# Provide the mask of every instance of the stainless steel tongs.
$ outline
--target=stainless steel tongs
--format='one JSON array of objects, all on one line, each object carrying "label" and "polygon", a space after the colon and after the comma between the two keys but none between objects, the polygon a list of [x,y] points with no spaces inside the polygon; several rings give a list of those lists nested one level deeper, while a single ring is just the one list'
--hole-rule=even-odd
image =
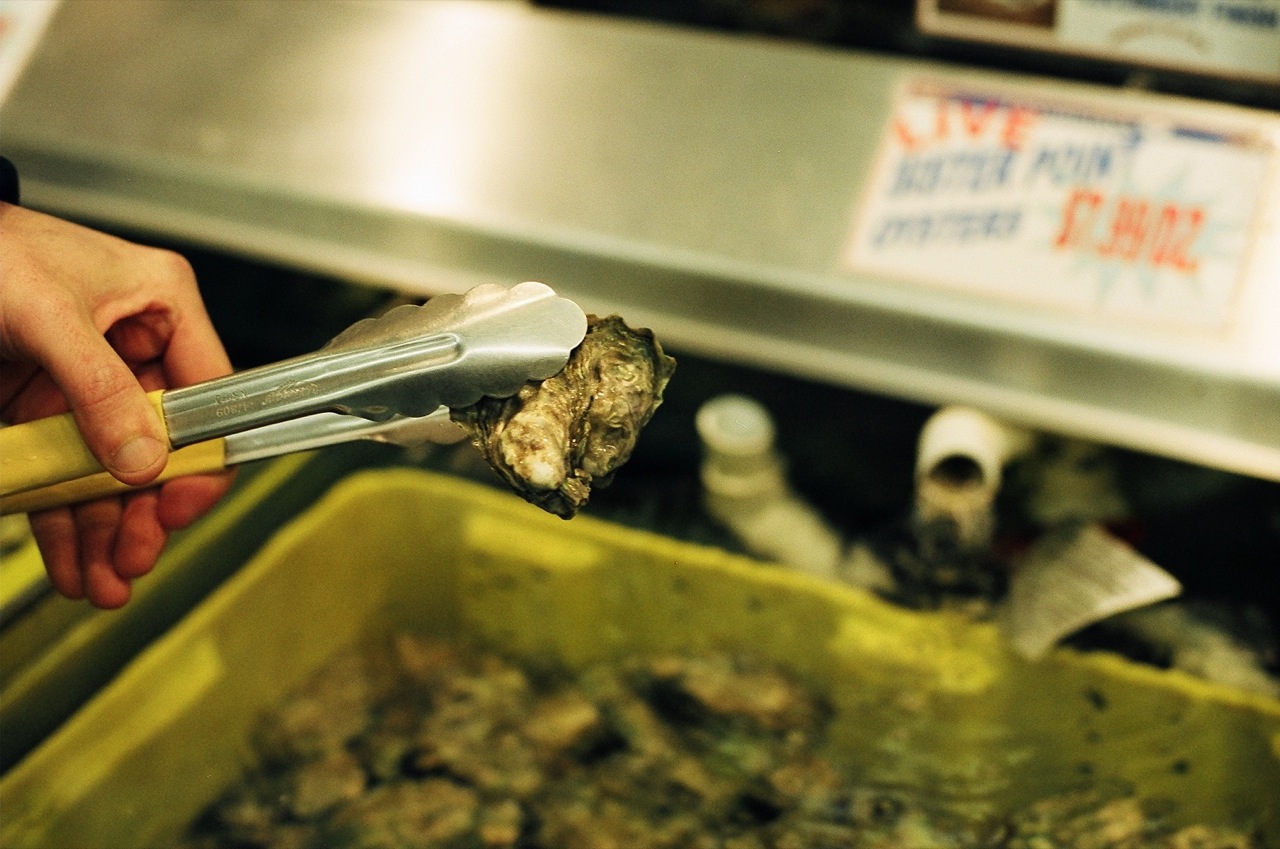
[{"label": "stainless steel tongs", "polygon": [[[438,295],[422,306],[399,306],[380,318],[358,321],[317,352],[187,387],[151,393],[174,450],[160,479],[211,471],[255,459],[357,439],[375,439],[403,444],[451,438],[447,409],[471,405],[485,396],[510,397],[527,381],[548,378],[561,370],[585,334],[587,321],[582,309],[541,283],[526,282],[509,289],[485,283],[461,295]],[[24,512],[130,490],[105,472],[83,443],[69,413],[0,430],[0,513]]]}]

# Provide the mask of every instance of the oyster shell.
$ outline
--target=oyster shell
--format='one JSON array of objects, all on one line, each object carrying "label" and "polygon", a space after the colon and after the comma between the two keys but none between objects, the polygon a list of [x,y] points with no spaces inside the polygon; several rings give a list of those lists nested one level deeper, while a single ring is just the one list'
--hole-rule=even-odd
[{"label": "oyster shell", "polygon": [[[319,699],[332,708],[360,706],[364,719],[340,724],[357,732],[329,736],[333,748],[293,745],[290,760],[258,747],[255,768],[194,821],[180,849],[549,849],[903,849],[973,847],[996,849],[1261,849],[1263,839],[1229,826],[1183,823],[1189,812],[1176,803],[1141,797],[1122,782],[1097,777],[1082,787],[1007,809],[994,794],[937,792],[931,772],[909,767],[891,773],[892,784],[855,780],[870,761],[840,762],[829,745],[832,704],[770,659],[720,651],[629,655],[574,671],[545,661],[526,668],[487,649],[402,632],[326,665],[267,721],[272,741],[280,728],[303,730],[310,744],[313,727],[295,722]],[[368,757],[394,739],[396,757]]]},{"label": "oyster shell", "polygon": [[629,328],[617,315],[604,318],[588,316],[588,332],[561,372],[543,381],[530,381],[514,396],[503,399],[486,398],[471,406],[452,410],[452,418],[463,425],[490,465],[526,500],[564,518],[571,518],[588,500],[592,487],[607,485],[616,470],[630,458],[640,433],[662,401],[662,393],[675,368],[675,360],[664,353],[650,330]]}]

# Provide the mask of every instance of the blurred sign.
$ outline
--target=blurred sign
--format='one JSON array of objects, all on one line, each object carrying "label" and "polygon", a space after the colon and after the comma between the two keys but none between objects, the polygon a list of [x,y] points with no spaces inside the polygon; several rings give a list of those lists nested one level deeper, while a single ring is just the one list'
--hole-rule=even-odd
[{"label": "blurred sign", "polygon": [[918,0],[917,15],[920,29],[931,34],[1092,56],[1101,59],[1166,67],[1184,71],[1280,82],[1280,0]]},{"label": "blurred sign", "polygon": [[20,75],[58,5],[59,0],[0,0],[0,104],[2,104]]},{"label": "blurred sign", "polygon": [[1263,195],[1273,178],[1274,140],[1217,126],[1199,116],[1193,123],[1175,114],[1123,113],[1090,104],[950,87],[917,80],[900,93],[843,257],[846,268],[1028,304],[1050,306],[1085,316],[1226,332],[1232,319]]}]

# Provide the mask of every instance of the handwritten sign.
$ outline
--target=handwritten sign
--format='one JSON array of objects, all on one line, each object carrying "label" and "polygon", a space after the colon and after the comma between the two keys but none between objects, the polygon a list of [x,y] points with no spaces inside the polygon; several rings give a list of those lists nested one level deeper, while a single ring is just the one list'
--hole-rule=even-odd
[{"label": "handwritten sign", "polygon": [[34,51],[61,0],[6,0],[0,3],[0,104],[5,101]]},{"label": "handwritten sign", "polygon": [[917,0],[918,22],[923,31],[936,35],[1017,46],[1039,52],[1050,51],[1196,73],[1266,82],[1280,82],[1280,0]]},{"label": "handwritten sign", "polygon": [[1081,315],[1221,332],[1230,325],[1263,192],[1272,178],[1273,140],[1157,114],[1108,114],[1088,105],[950,88],[921,82],[910,85],[900,94],[843,257],[847,268],[1021,303],[1053,307]]}]

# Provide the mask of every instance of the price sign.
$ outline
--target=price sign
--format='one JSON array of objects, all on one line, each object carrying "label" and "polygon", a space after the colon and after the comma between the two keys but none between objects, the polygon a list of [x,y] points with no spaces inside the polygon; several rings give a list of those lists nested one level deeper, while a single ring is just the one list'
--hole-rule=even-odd
[{"label": "price sign", "polygon": [[1078,315],[1222,332],[1230,326],[1264,193],[1274,180],[1274,138],[1180,118],[1176,115],[1108,113],[1087,103],[1052,101],[917,82],[901,92],[843,257],[846,267],[903,280],[1068,311]]},{"label": "price sign", "polygon": [[58,5],[61,0],[4,0],[0,5],[0,103],[4,103],[44,32]]},{"label": "price sign", "polygon": [[1265,82],[1280,82],[1280,0],[917,0],[918,23],[925,32],[949,37],[1011,45],[1040,52],[1051,51],[1101,59]]}]

